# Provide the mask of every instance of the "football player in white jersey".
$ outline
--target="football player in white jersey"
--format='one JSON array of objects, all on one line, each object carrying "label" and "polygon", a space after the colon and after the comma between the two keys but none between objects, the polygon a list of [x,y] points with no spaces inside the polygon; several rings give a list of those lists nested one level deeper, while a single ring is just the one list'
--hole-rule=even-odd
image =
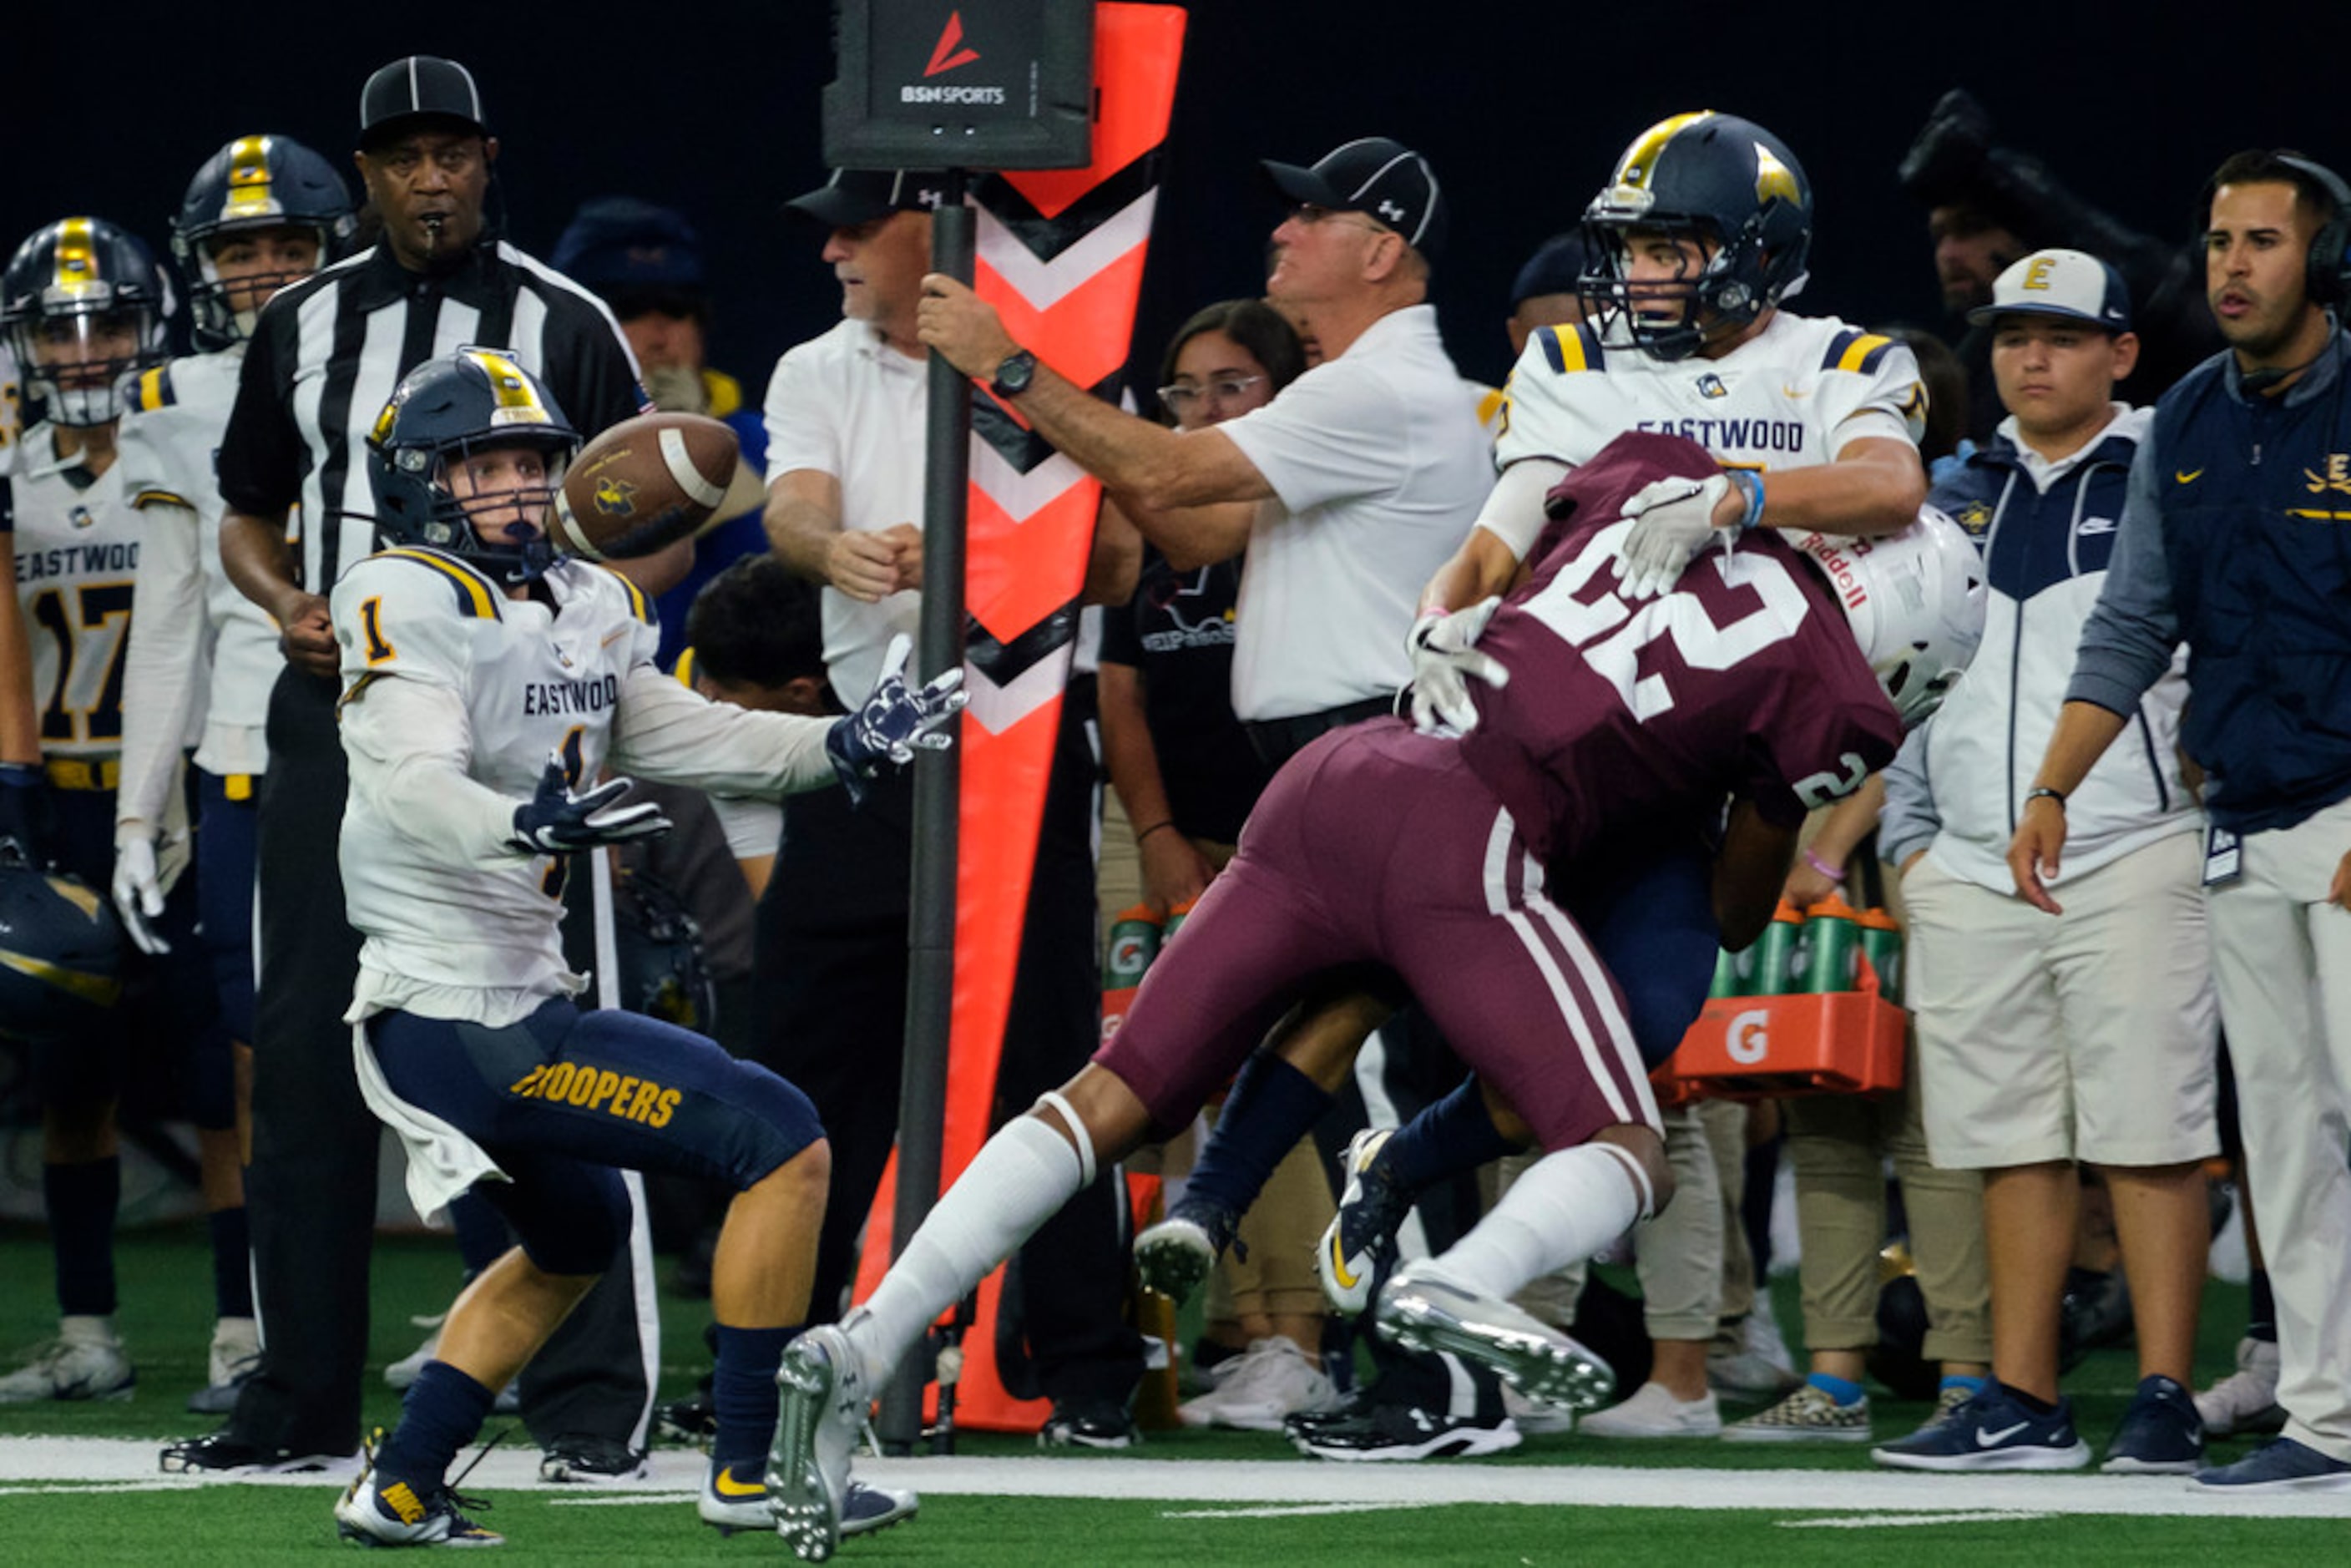
[{"label": "football player in white jersey", "polygon": [[[123,499],[117,444],[121,381],[160,358],[171,291],[151,252],[131,234],[101,219],[76,215],[43,227],[19,245],[0,277],[0,321],[40,418],[26,429],[12,478],[16,604],[27,634],[38,768],[14,768],[8,791],[54,831],[36,830],[34,853],[101,888],[109,878],[120,734],[121,658],[131,617],[141,528]],[[165,961],[133,970],[124,1000],[72,1037],[35,1040],[32,1058],[43,1108],[43,1201],[51,1236],[60,1320],[58,1338],[0,1380],[0,1403],[131,1396],[136,1374],[113,1328],[116,1291],[111,1238],[121,1186],[113,1103],[132,1042],[193,1046],[216,1015],[203,967]],[[191,929],[193,913],[184,900],[175,917]]]},{"label": "football player in white jersey", "polygon": [[[350,920],[364,938],[352,1021],[355,1061],[368,1103],[409,1145],[409,1191],[426,1214],[475,1183],[521,1239],[459,1297],[392,1434],[335,1508],[342,1534],[384,1545],[495,1542],[463,1515],[443,1478],[505,1386],[611,1260],[627,1213],[616,1166],[692,1173],[737,1188],[713,1265],[717,1431],[699,1514],[719,1528],[772,1529],[762,1469],[778,1407],[774,1376],[785,1345],[804,1322],[830,1168],[822,1127],[799,1091],[698,1035],[640,1015],[574,1009],[586,980],[563,963],[558,896],[570,855],[667,829],[655,806],[618,804],[628,780],[590,785],[608,763],[731,793],[782,795],[843,780],[856,793],[877,768],[949,740],[940,728],[962,705],[957,670],[911,691],[901,676],[903,639],[861,710],[839,720],[755,712],[708,702],[657,670],[654,621],[645,596],[619,575],[553,554],[542,524],[577,438],[541,384],[500,350],[465,347],[405,376],[369,442],[380,529],[401,543],[353,567],[332,590],[331,617],[341,656],[340,729],[352,779],[340,849]],[[914,1511],[913,1498],[875,1490],[852,1501],[852,1528],[877,1529]]]},{"label": "football player in white jersey", "polygon": [[193,744],[195,892],[201,943],[212,967],[230,1046],[200,1061],[193,1076],[204,1202],[212,1234],[216,1320],[206,1385],[189,1398],[190,1410],[225,1415],[258,1354],[238,1134],[247,1113],[235,1085],[248,1079],[254,989],[251,939],[256,791],[266,765],[264,726],[269,688],[282,664],[277,625],[226,580],[217,549],[223,507],[213,465],[233,404],[248,330],[268,296],[329,261],[354,227],[347,188],[325,158],[284,136],[253,135],[225,144],[195,172],[172,225],[172,249],[191,298],[198,352],[142,372],[128,390],[119,441],[121,493],[141,519],[137,603],[122,668],[121,782],[116,798],[114,900],[131,938],[150,953],[168,945],[154,925],[166,909],[166,862],[188,858],[183,753]]},{"label": "football player in white jersey", "polygon": [[1802,318],[1779,308],[1803,283],[1813,224],[1811,187],[1792,152],[1768,131],[1736,117],[1700,111],[1663,120],[1632,142],[1584,215],[1593,267],[1582,280],[1585,322],[1536,331],[1512,373],[1497,457],[1504,472],[1462,551],[1432,582],[1423,607],[1441,611],[1472,604],[1506,586],[1544,522],[1543,497],[1563,474],[1630,428],[1680,434],[1708,449],[1726,472],[1698,483],[1669,482],[1646,499],[1623,554],[1636,597],[1663,591],[1706,542],[1756,524],[1859,535],[1896,532],[1915,520],[1928,487],[1916,446],[1927,402],[1909,349],[1831,318]]}]

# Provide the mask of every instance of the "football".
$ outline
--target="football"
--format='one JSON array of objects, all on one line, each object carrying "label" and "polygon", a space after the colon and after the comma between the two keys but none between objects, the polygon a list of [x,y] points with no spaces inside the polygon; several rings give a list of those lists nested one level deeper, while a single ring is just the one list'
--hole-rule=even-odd
[{"label": "football", "polygon": [[643,557],[695,534],[724,500],[740,461],[736,434],[725,423],[701,414],[659,412],[622,421],[588,442],[569,465],[556,502],[552,538],[559,549],[591,560]]}]

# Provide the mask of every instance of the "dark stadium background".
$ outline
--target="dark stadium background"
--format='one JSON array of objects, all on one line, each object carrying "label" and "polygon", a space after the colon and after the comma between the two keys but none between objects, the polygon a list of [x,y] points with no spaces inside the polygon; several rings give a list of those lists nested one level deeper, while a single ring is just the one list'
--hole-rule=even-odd
[{"label": "dark stadium background", "polygon": [[[1817,189],[1818,236],[1804,308],[1876,325],[1938,317],[1921,214],[1896,186],[1893,168],[1930,106],[1947,86],[1968,85],[1991,109],[2002,141],[2042,153],[2068,183],[2143,228],[2184,236],[2199,181],[2231,150],[2291,143],[2351,173],[2351,126],[2340,84],[2351,52],[2351,5],[2337,0],[2265,5],[1913,5],[1401,4],[1395,0],[1206,0],[1194,14],[1139,340],[1147,367],[1165,330],[1197,304],[1259,287],[1260,244],[1279,214],[1253,163],[1259,154],[1302,162],[1356,134],[1394,134],[1431,157],[1453,203],[1453,246],[1435,281],[1447,339],[1466,372],[1493,381],[1508,368],[1499,321],[1512,272],[1537,242],[1572,221],[1630,136],[1663,114],[1697,107],[1740,112],[1773,129],[1798,152]],[[543,257],[578,202],[600,193],[630,193],[684,209],[705,232],[717,309],[712,356],[758,396],[778,352],[836,320],[838,299],[810,231],[785,222],[777,204],[821,178],[818,94],[831,74],[830,0],[716,0],[648,5],[152,4],[123,7],[26,6],[7,27],[11,171],[0,205],[1,245],[68,212],[97,212],[164,245],[168,215],[198,162],[235,133],[281,130],[341,158],[352,142],[359,86],[374,67],[406,52],[447,53],[474,68],[498,133],[511,237]]]}]

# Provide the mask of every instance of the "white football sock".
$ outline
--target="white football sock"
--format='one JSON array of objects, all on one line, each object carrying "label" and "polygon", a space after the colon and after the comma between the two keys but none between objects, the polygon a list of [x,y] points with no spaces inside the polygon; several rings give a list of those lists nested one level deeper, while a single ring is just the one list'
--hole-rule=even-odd
[{"label": "white football sock", "polygon": [[1549,1155],[1519,1177],[1492,1209],[1459,1243],[1432,1261],[1436,1273],[1465,1288],[1507,1298],[1531,1281],[1595,1254],[1639,1219],[1649,1194],[1636,1164],[1609,1145],[1589,1144]]},{"label": "white football sock", "polygon": [[962,1298],[1084,1186],[1084,1165],[1070,1141],[1034,1114],[1022,1114],[992,1136],[936,1204],[852,1322],[851,1333],[869,1384],[877,1388],[890,1377],[900,1360],[946,1309]]}]

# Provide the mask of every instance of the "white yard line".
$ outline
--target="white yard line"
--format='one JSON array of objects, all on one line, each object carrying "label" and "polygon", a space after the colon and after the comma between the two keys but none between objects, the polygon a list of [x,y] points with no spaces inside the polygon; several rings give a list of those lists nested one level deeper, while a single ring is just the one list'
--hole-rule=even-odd
[{"label": "white yard line", "polygon": [[[1813,1517],[1789,1523],[1827,1527],[1855,1520],[1884,1523],[2033,1514],[2351,1519],[2351,1491],[2220,1498],[2189,1490],[2179,1479],[2086,1475],[1926,1475],[1889,1471],[1736,1470],[1468,1464],[1355,1464],[1184,1459],[957,1457],[861,1460],[858,1474],[883,1485],[912,1487],[935,1496],[987,1495],[1149,1500],[1193,1504],[1186,1517],[1211,1517],[1220,1509],[1239,1518],[1264,1505],[1337,1508],[1480,1503],[1791,1511],[1796,1498],[1810,1500]],[[155,1441],[0,1437],[0,1496],[129,1487],[148,1491],[217,1483],[159,1475]],[[583,1507],[693,1496],[705,1478],[702,1456],[681,1450],[657,1450],[647,1480],[609,1487],[555,1486],[538,1480],[535,1451],[495,1451],[467,1479],[468,1490],[553,1491]],[[254,1483],[327,1490],[332,1479],[310,1475],[256,1478]],[[1789,1485],[1795,1474],[1813,1483],[1800,1490]]]}]

